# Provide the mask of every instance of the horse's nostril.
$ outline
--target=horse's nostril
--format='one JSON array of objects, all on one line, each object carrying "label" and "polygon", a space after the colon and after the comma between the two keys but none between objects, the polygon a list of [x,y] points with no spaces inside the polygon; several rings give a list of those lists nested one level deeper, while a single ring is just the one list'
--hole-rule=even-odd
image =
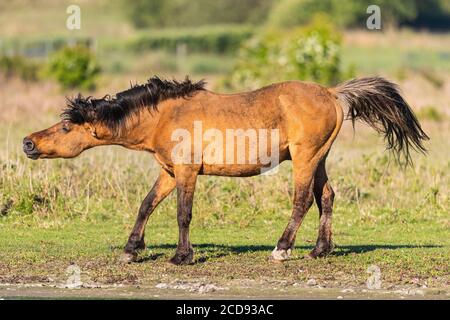
[{"label": "horse's nostril", "polygon": [[33,151],[33,150],[35,146],[31,139],[27,138],[25,138],[23,142],[23,147],[24,151],[29,152],[29,151]]}]

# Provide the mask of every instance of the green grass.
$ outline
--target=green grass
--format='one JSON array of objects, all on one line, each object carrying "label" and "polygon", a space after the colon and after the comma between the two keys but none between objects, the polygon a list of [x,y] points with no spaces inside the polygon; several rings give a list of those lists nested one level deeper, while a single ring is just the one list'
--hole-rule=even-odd
[{"label": "green grass", "polygon": [[191,233],[196,252],[194,265],[182,267],[170,266],[167,261],[175,251],[177,237],[176,206],[174,194],[165,200],[151,218],[146,233],[147,250],[141,254],[141,263],[123,266],[117,261],[131,229],[138,206],[157,175],[157,167],[148,155],[111,147],[88,151],[75,160],[28,161],[19,151],[18,137],[24,134],[23,127],[17,126],[3,146],[0,165],[3,214],[0,218],[0,283],[36,282],[54,283],[68,278],[65,272],[68,265],[75,262],[82,270],[82,278],[99,283],[143,284],[172,279],[206,279],[225,284],[237,279],[304,281],[314,277],[323,287],[363,286],[369,275],[366,271],[371,264],[379,266],[382,273],[383,289],[420,283],[435,288],[447,287],[449,281],[450,241],[448,156],[441,152],[448,149],[448,126],[431,122],[427,129],[431,133],[430,153],[427,158],[416,156],[416,166],[403,171],[391,162],[382,150],[380,138],[359,127],[354,140],[346,128],[333,150],[328,165],[336,196],[333,231],[337,248],[331,256],[313,261],[301,259],[314,245],[318,226],[317,209],[313,206],[299,232],[293,259],[283,264],[274,264],[266,260],[287,223],[291,210],[291,166],[289,162],[282,164],[280,171],[276,176],[245,178],[201,177],[197,189]]}]

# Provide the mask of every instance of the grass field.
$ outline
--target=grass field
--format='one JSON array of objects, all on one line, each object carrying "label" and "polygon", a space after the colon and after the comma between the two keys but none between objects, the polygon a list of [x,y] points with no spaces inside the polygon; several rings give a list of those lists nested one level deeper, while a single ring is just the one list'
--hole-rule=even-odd
[{"label": "grass field", "polygon": [[[159,168],[149,155],[110,147],[91,150],[74,160],[29,161],[21,152],[21,138],[33,130],[43,128],[57,120],[59,106],[64,102],[63,96],[53,84],[24,84],[19,81],[10,81],[0,89],[1,109],[0,150],[1,190],[0,207],[0,288],[36,285],[48,288],[63,286],[68,277],[66,270],[73,263],[81,268],[81,279],[87,287],[124,288],[150,288],[146,295],[199,295],[199,284],[213,284],[219,287],[211,296],[229,295],[284,296],[297,297],[311,294],[317,296],[327,287],[333,295],[354,292],[365,293],[369,266],[378,266],[381,272],[382,290],[400,295],[423,294],[434,297],[447,298],[450,281],[449,158],[449,122],[446,116],[438,121],[424,120],[424,127],[431,137],[428,157],[415,155],[415,167],[403,170],[393,163],[384,149],[382,140],[365,126],[357,126],[355,137],[349,124],[345,125],[329,157],[328,169],[336,194],[334,221],[334,240],[338,247],[332,255],[324,259],[306,260],[301,258],[314,246],[318,225],[317,208],[311,209],[299,232],[296,249],[292,259],[284,264],[274,264],[267,259],[290,216],[292,191],[290,162],[283,163],[278,175],[247,178],[201,177],[197,187],[191,235],[196,252],[194,265],[180,267],[166,263],[174,252],[177,238],[176,207],[174,194],[165,200],[151,218],[146,233],[147,248],[141,255],[140,264],[122,265],[118,260],[132,226],[140,202],[156,177]],[[427,101],[413,90],[405,94],[414,102]],[[430,103],[438,106],[440,99],[447,101],[448,96],[435,96]],[[9,291],[2,290],[0,295],[8,295]]]},{"label": "grass field", "polygon": [[[414,154],[415,166],[404,170],[398,167],[385,151],[383,141],[364,125],[357,125],[355,135],[349,123],[345,124],[330,154],[327,167],[336,196],[333,227],[336,251],[328,258],[311,260],[301,258],[314,247],[318,225],[318,212],[314,205],[300,229],[292,259],[280,265],[267,260],[291,214],[292,183],[290,162],[283,163],[277,175],[246,178],[201,177],[197,186],[191,232],[195,252],[195,264],[187,266],[173,266],[167,262],[175,251],[178,233],[175,196],[171,195],[161,204],[151,218],[146,231],[147,249],[142,252],[139,263],[124,265],[118,261],[133,225],[138,207],[156,178],[159,168],[150,155],[112,147],[104,147],[88,151],[73,160],[28,160],[21,151],[23,136],[57,122],[65,95],[73,96],[77,91],[63,91],[51,82],[29,83],[0,77],[0,297],[18,296],[169,297],[251,297],[302,298],[306,297],[381,298],[417,297],[449,299],[450,293],[450,139],[450,34],[415,33],[403,30],[399,32],[371,32],[349,31],[344,34],[342,62],[344,66],[355,66],[358,75],[381,74],[398,82],[431,138],[428,156]],[[124,19],[117,6],[108,6],[106,1],[81,1],[69,1],[84,7],[82,30],[75,35],[97,38],[99,60],[104,72],[99,80],[98,90],[89,94],[98,96],[123,90],[132,82],[142,82],[154,73],[168,77],[190,75],[195,79],[206,78],[211,89],[220,88],[221,76],[233,69],[233,55],[189,54],[182,62],[173,54],[160,51],[137,53],[107,48],[109,44],[126,40],[137,32]],[[69,35],[64,26],[68,1],[36,1],[24,7],[22,0],[0,4],[0,40]],[[64,289],[69,278],[68,267],[74,264],[80,268],[84,288],[77,290]],[[381,290],[368,290],[366,285],[374,266],[380,269]]]}]

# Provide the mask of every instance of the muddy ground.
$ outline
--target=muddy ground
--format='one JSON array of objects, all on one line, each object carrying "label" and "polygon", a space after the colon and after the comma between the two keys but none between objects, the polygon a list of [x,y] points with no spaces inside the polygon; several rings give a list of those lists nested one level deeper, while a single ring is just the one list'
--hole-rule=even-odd
[{"label": "muddy ground", "polygon": [[443,300],[450,299],[450,288],[433,289],[416,286],[406,286],[387,289],[370,289],[362,287],[344,288],[325,288],[312,281],[304,283],[281,281],[262,281],[236,280],[218,285],[200,280],[185,281],[175,280],[167,283],[163,282],[144,285],[106,285],[91,283],[85,283],[73,286],[64,283],[54,284],[43,283],[23,284],[0,284],[0,299],[70,299],[74,298],[93,299],[241,299],[245,300],[258,299],[377,299],[418,299]]}]

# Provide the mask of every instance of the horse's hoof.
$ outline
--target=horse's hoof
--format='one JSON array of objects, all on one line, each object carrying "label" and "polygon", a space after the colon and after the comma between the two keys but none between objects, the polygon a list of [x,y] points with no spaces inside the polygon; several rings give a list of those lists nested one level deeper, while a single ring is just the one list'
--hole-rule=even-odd
[{"label": "horse's hoof", "polygon": [[312,260],[317,258],[317,257],[313,252],[311,252],[307,254],[302,258],[309,260]]},{"label": "horse's hoof", "polygon": [[137,258],[137,253],[128,253],[126,252],[122,254],[119,260],[119,262],[126,264],[133,263],[131,262],[136,262]]},{"label": "horse's hoof", "polygon": [[287,260],[278,260],[274,259],[272,255],[271,254],[268,258],[268,262],[269,261],[276,264],[281,264],[285,261]]},{"label": "horse's hoof", "polygon": [[172,264],[177,265],[187,265],[192,263],[193,261],[193,251],[190,251],[190,252],[186,254],[181,254],[177,253],[168,261]]},{"label": "horse's hoof", "polygon": [[304,257],[307,258],[311,259],[322,258],[328,256],[334,250],[331,248],[326,248],[328,249],[317,250],[313,250],[307,255]]},{"label": "horse's hoof", "polygon": [[313,258],[311,259],[321,258],[325,257],[331,254],[334,250],[335,246],[333,242],[318,242],[315,247],[305,258]]},{"label": "horse's hoof", "polygon": [[292,250],[290,249],[284,250],[286,249],[277,249],[277,247],[275,247],[271,254],[271,261],[276,262],[282,262],[288,260],[291,254]]}]

